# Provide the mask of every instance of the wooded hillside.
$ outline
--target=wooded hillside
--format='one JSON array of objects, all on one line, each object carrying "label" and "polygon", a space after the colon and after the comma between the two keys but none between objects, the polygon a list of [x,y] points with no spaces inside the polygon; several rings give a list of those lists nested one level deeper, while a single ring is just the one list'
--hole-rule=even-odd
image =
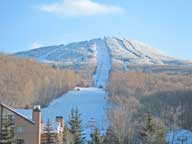
[{"label": "wooded hillside", "polygon": [[47,65],[38,63],[32,60],[19,58],[11,56],[0,55],[0,101],[9,105],[13,107],[30,107],[34,104],[40,104],[45,106],[53,99],[61,95],[76,86],[82,84],[82,82],[79,75],[70,70],[60,71],[53,68]]},{"label": "wooded hillside", "polygon": [[112,73],[110,79],[109,83],[108,88],[110,92],[111,96],[123,96],[127,97],[134,96],[138,97],[139,96],[150,95],[157,92],[167,91],[184,90],[188,90],[192,89],[192,74],[178,74],[172,75],[165,73],[153,73],[135,72],[119,72],[115,73]]},{"label": "wooded hillside", "polygon": [[[110,127],[113,133],[119,140],[124,141],[121,143],[126,143],[126,141],[131,141],[131,142],[144,139],[142,134],[145,129],[145,120],[146,114],[151,114],[154,119],[158,121],[157,124],[162,124],[162,129],[166,128],[168,130],[185,129],[192,130],[192,115],[190,114],[192,99],[192,74],[189,73],[185,74],[169,74],[164,72],[160,73],[128,72],[115,72],[117,73],[112,73],[110,79],[108,87],[110,95],[109,99],[111,102],[111,108],[109,108],[108,113],[110,123]],[[165,144],[162,141],[157,144]]]}]

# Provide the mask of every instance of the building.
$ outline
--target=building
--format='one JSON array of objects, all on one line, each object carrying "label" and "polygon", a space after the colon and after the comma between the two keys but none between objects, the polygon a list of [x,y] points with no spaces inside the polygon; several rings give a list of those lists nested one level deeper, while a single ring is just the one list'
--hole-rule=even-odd
[{"label": "building", "polygon": [[[15,144],[38,144],[45,143],[46,135],[47,134],[43,131],[42,122],[41,111],[40,106],[35,106],[33,109],[32,115],[32,119],[30,119],[21,114],[17,112],[13,109],[4,104],[0,103],[0,143],[3,143],[3,138],[8,137],[10,137],[7,139],[15,139],[13,140],[17,143]],[[52,135],[54,136],[54,141],[56,141],[56,139],[58,136],[63,134],[64,130],[64,122],[63,117],[57,117],[56,120],[58,122],[58,126],[56,131],[52,131]]]}]

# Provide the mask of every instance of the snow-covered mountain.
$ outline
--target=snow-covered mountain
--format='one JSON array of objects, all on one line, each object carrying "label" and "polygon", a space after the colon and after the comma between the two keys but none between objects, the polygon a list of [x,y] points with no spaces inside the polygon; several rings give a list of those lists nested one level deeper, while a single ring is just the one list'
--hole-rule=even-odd
[{"label": "snow-covered mountain", "polygon": [[[164,54],[158,50],[141,42],[133,40],[129,40],[124,38],[110,37],[106,37],[102,39],[95,39],[87,41],[72,43],[65,45],[59,45],[44,47],[39,48],[23,52],[19,52],[15,54],[18,56],[36,59],[41,62],[52,63],[66,65],[77,65],[77,66],[90,64],[95,63],[96,65],[98,58],[97,54],[103,53],[107,52],[110,57],[108,59],[113,63],[119,63],[123,65],[125,70],[128,68],[128,65],[135,64],[137,65],[150,64],[164,65],[171,64],[181,64],[185,62],[171,57]],[[102,57],[106,59],[106,56]]]},{"label": "snow-covered mountain", "polygon": [[110,55],[112,60],[124,61],[128,61],[129,63],[138,64],[165,64],[173,61],[177,59],[167,56],[158,50],[151,47],[143,43],[138,41],[125,39],[123,38],[110,37],[106,37],[102,39],[95,39],[87,41],[72,43],[65,45],[59,45],[44,47],[39,48],[30,50],[29,51],[21,52],[16,53],[17,56],[27,57],[34,58],[40,61],[44,61],[67,62],[67,61],[72,62],[84,62],[92,60],[95,60],[96,56],[96,47],[103,47],[102,40],[105,44],[107,48],[108,47]]},{"label": "snow-covered mountain", "polygon": [[[71,66],[77,70],[83,68],[83,69],[89,65],[95,67],[93,72],[92,70],[92,77],[94,81],[95,87],[105,87],[108,81],[110,75],[110,71],[114,69],[115,65],[121,65],[125,71],[130,70],[133,65],[137,67],[140,65],[148,65],[145,67],[151,67],[151,65],[156,65],[160,67],[155,67],[155,71],[161,71],[161,67],[163,65],[167,66],[164,68],[167,72],[170,69],[168,65],[175,65],[171,66],[171,70],[176,71],[178,70],[177,65],[187,63],[187,61],[179,60],[164,54],[158,50],[151,47],[141,42],[122,38],[110,37],[106,37],[102,39],[96,39],[74,43],[66,45],[59,45],[39,48],[23,52],[16,53],[15,55],[22,57],[32,58],[37,60],[41,62],[53,64],[60,68],[64,67]],[[80,91],[70,91],[62,97],[58,99],[53,101],[48,107],[42,110],[44,119],[55,117],[56,115],[65,114],[65,119],[69,114],[71,107],[78,107],[83,114],[82,118],[83,120],[83,127],[85,131],[86,136],[89,136],[92,129],[89,125],[93,123],[100,129],[102,133],[105,133],[108,125],[107,114],[107,101],[108,93],[104,89],[90,88],[80,88]],[[172,139],[172,132],[168,133],[167,138],[167,142],[175,141],[176,143],[178,137],[185,135],[189,137],[190,139],[191,133],[183,133],[183,131],[178,131],[178,132],[174,139]],[[28,113],[28,111],[24,110],[20,110],[19,112],[24,113],[22,112]],[[188,71],[192,71],[185,68]]]}]

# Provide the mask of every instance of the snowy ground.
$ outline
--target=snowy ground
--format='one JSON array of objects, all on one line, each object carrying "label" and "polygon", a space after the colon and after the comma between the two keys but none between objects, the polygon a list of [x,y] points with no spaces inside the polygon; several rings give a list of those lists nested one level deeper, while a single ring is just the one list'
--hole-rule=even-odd
[{"label": "snowy ground", "polygon": [[93,76],[96,88],[97,87],[103,87],[105,88],[107,81],[108,81],[111,68],[111,59],[108,47],[106,45],[105,41],[100,39],[99,39],[97,40],[96,41],[96,49],[97,63],[97,67],[95,75]]},{"label": "snowy ground", "polygon": [[[80,112],[82,113],[82,117],[83,123],[84,132],[88,140],[92,129],[96,127],[100,128],[101,132],[104,133],[108,127],[108,123],[106,114],[107,98],[107,94],[104,90],[96,88],[79,88],[82,90],[78,91],[74,90],[69,92],[61,97],[51,102],[49,106],[46,108],[42,109],[43,122],[46,123],[48,118],[50,119],[53,124],[56,124],[55,121],[56,116],[63,116],[66,122],[68,121],[70,114],[72,108],[78,107]],[[32,110],[27,110],[19,109],[21,110],[16,110],[31,119]]]},{"label": "snowy ground", "polygon": [[[139,42],[116,38],[107,38],[103,39],[96,39],[88,41],[78,43],[74,43],[64,46],[62,45],[54,47],[49,47],[33,50],[29,53],[17,53],[21,56],[36,57],[36,59],[41,61],[46,60],[61,62],[65,61],[66,62],[86,62],[94,60],[97,60],[97,66],[95,74],[93,77],[94,81],[95,87],[101,87],[105,88],[108,81],[111,69],[111,60],[118,60],[122,61],[125,71],[127,71],[129,63],[145,63],[149,64],[154,63],[160,64],[166,61],[172,60],[172,58],[165,56],[159,52],[146,45]],[[56,124],[55,120],[56,116],[63,116],[66,122],[68,121],[70,114],[72,108],[78,107],[80,112],[82,113],[83,127],[85,135],[88,139],[93,128],[96,127],[100,129],[101,133],[105,133],[108,127],[107,112],[107,101],[108,93],[102,89],[94,88],[80,88],[80,91],[73,90],[69,92],[57,99],[51,102],[47,108],[42,109],[43,122],[46,123],[49,117],[55,128]],[[192,132],[185,130],[179,130],[174,133],[174,140],[173,137],[173,132],[169,132],[167,135],[167,142],[171,144],[180,144],[192,144]],[[27,110],[19,109],[21,110],[16,110],[31,119],[32,110]]]},{"label": "snowy ground", "polygon": [[[17,53],[16,55],[23,57],[27,57],[34,58],[40,61],[68,64],[69,63],[73,64],[75,63],[79,64],[86,63],[97,60],[97,66],[95,74],[93,75],[94,83],[94,87],[101,87],[105,88],[108,81],[111,69],[111,60],[117,60],[122,62],[126,72],[129,64],[163,64],[167,62],[171,62],[176,59],[167,56],[147,45],[137,41],[133,41],[119,38],[112,38],[108,37],[103,39],[97,39],[64,45],[60,45],[42,48],[33,50],[26,52]],[[47,108],[42,109],[43,121],[46,124],[48,117],[55,126],[55,116],[63,116],[66,122],[68,119],[72,108],[78,107],[82,114],[83,126],[87,139],[89,139],[90,133],[94,126],[100,129],[104,134],[108,126],[107,113],[107,101],[108,93],[102,89],[94,88],[81,88],[80,91],[73,90],[69,92],[57,99],[51,102]],[[185,130],[175,131],[174,144],[192,144],[192,132],[191,132]],[[16,110],[31,119],[32,110],[23,110]],[[173,133],[169,132],[167,135],[167,141],[172,143],[173,137]],[[182,139],[188,139],[182,143]]]},{"label": "snowy ground", "polygon": [[[158,64],[156,65],[163,64],[169,64],[173,65],[184,64],[188,64],[192,62],[186,61],[176,59],[172,57],[168,56],[160,51],[148,45],[141,42],[124,38],[116,37],[104,37],[106,38],[88,40],[84,41],[76,42],[65,45],[59,45],[44,47],[39,48],[27,51],[15,53],[16,56],[22,57],[33,58],[41,62],[57,64],[58,62],[63,63],[64,67],[66,63],[72,63],[72,65],[76,64],[80,65],[85,62],[86,63],[91,61],[95,62],[96,58],[96,49],[101,52],[97,56],[99,63],[98,68],[104,69],[101,61],[108,62],[116,60],[121,61],[127,68],[127,61],[131,64]],[[111,67],[106,67],[108,63],[104,63],[106,70]],[[110,52],[110,56],[108,55]],[[97,79],[98,83],[101,83],[98,81]],[[107,60],[112,59],[109,61]]]},{"label": "snowy ground", "polygon": [[[66,122],[67,121],[68,121],[70,114],[72,108],[78,107],[80,111],[82,114],[83,126],[86,137],[89,139],[90,134],[92,130],[96,127],[100,129],[102,134],[105,133],[107,128],[108,128],[107,111],[107,99],[108,93],[102,89],[97,88],[80,88],[80,91],[74,90],[70,91],[66,94],[55,100],[51,102],[47,108],[42,109],[43,123],[44,121],[45,124],[48,119],[49,118],[52,123],[55,124],[55,120],[56,116],[63,116]],[[95,84],[96,87],[102,86],[104,89],[108,80],[111,68],[111,61],[110,54],[108,48],[105,43],[105,41],[101,39],[97,39],[90,42],[92,45],[96,46],[97,67],[95,75],[93,77]],[[32,111],[30,110],[16,110],[31,119],[31,115]]]},{"label": "snowy ground", "polygon": [[192,144],[192,132],[187,130],[185,130],[181,129],[183,130],[178,130],[173,132],[169,132],[167,135],[167,140],[168,144]]}]

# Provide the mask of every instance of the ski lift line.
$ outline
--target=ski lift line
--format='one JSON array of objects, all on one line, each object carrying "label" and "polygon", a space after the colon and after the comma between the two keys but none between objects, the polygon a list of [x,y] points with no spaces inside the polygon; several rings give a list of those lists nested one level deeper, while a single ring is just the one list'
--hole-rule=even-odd
[{"label": "ski lift line", "polygon": [[98,40],[96,41],[97,57],[97,68],[94,80],[95,80],[95,86],[103,86],[101,87],[105,86],[106,81],[107,83],[108,78],[104,78],[109,76],[108,75],[110,70],[110,55],[108,49],[104,40]]}]

